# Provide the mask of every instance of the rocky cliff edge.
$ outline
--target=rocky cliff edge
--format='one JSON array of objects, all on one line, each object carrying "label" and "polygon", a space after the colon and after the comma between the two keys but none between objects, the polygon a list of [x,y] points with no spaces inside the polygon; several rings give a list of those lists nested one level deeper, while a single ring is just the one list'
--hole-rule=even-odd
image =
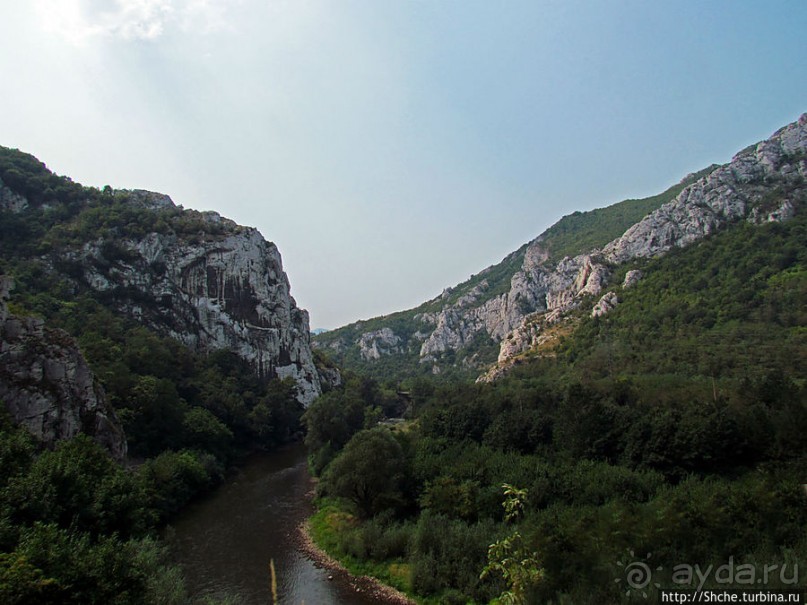
[{"label": "rocky cliff edge", "polygon": [[[160,333],[174,338],[197,351],[231,350],[250,363],[258,375],[265,378],[292,378],[297,384],[299,401],[308,406],[321,392],[321,380],[334,381],[333,377],[320,377],[311,352],[308,313],[295,305],[277,247],[264,239],[256,229],[240,226],[214,212],[198,212],[177,207],[167,195],[138,190],[108,192],[108,200],[92,202],[99,213],[106,212],[104,228],[97,233],[81,231],[82,226],[67,222],[61,232],[66,233],[66,248],[44,260],[52,270],[101,295],[108,305]],[[35,205],[0,182],[0,208],[12,212],[51,211]]]}]

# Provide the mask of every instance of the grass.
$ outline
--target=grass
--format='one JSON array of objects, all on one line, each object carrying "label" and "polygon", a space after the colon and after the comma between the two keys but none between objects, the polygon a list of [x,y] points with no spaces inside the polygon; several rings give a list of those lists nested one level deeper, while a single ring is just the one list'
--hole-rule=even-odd
[{"label": "grass", "polygon": [[343,566],[354,576],[370,576],[404,593],[418,602],[426,605],[425,601],[416,598],[412,593],[411,579],[409,565],[401,559],[381,562],[370,562],[361,560],[343,551],[340,545],[340,539],[348,532],[358,527],[360,522],[355,516],[342,510],[332,500],[322,499],[317,502],[318,511],[309,519],[310,535],[315,544]]}]

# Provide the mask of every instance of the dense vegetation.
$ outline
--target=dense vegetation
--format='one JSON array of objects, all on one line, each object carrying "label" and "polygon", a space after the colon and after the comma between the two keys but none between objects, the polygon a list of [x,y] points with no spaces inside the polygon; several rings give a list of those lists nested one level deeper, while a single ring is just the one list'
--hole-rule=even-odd
[{"label": "dense vegetation", "polygon": [[[616,603],[634,591],[626,582],[626,565],[652,560],[653,582],[642,588],[651,601],[658,597],[656,586],[696,588],[671,575],[678,565],[751,564],[761,578],[764,565],[779,565],[766,587],[792,587],[794,565],[807,562],[807,500],[802,486],[807,458],[807,387],[803,372],[807,347],[807,219],[803,212],[789,222],[760,226],[742,225],[642,265],[643,281],[619,293],[620,305],[601,319],[579,314],[575,328],[549,356],[532,358],[494,385],[430,384],[421,378],[410,382],[406,424],[377,424],[379,403],[370,387],[334,392],[320,399],[305,413],[313,468],[320,473],[320,510],[312,528],[319,540],[357,570],[374,573],[431,603],[485,603],[514,588],[513,578],[527,579],[521,590],[528,603]],[[523,515],[507,524],[502,484],[526,491]],[[505,578],[501,571],[517,547],[520,559],[536,565]],[[613,277],[618,285],[629,266]],[[714,573],[704,585],[717,586]]]},{"label": "dense vegetation", "polygon": [[128,472],[114,462],[100,446],[83,436],[62,443],[53,451],[43,450],[25,430],[12,427],[4,417],[0,422],[0,600],[11,605],[30,605],[106,603],[125,604],[177,604],[186,603],[182,579],[178,569],[168,564],[165,549],[155,539],[153,531],[161,513],[156,506],[156,495],[164,492],[162,482],[182,483],[177,473],[200,472],[190,460],[169,462],[170,467],[160,468],[160,462],[145,465],[136,473]]},{"label": "dense vegetation", "polygon": [[[116,236],[139,237],[151,232],[168,233],[188,238],[209,238],[238,227],[225,221],[210,223],[199,214],[175,208],[145,209],[133,193],[86,188],[53,174],[34,157],[0,147],[0,180],[30,202],[25,212],[0,212],[0,273],[14,277],[15,286],[9,306],[11,313],[44,318],[49,327],[62,329],[74,336],[127,433],[130,459],[138,465],[136,471],[124,471],[87,439],[79,438],[48,452],[6,423],[2,425],[0,499],[0,600],[4,603],[176,603],[185,598],[175,570],[164,566],[162,548],[153,536],[155,529],[194,497],[214,487],[223,477],[226,469],[251,450],[272,448],[300,435],[302,410],[293,381],[261,381],[247,364],[228,350],[201,355],[114,312],[116,292],[98,293],[81,283],[79,268],[65,260],[70,252],[90,240],[105,238],[102,262],[125,261],[126,251],[115,244]],[[143,292],[138,300],[145,309],[156,302]]]}]

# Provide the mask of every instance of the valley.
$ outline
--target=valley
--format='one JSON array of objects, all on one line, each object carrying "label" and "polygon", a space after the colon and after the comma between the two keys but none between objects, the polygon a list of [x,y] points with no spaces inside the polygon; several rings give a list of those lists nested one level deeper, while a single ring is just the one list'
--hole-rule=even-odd
[{"label": "valley", "polygon": [[[680,564],[794,567],[807,559],[804,463],[807,459],[807,213],[807,113],[721,165],[708,166],[656,196],[570,214],[502,260],[417,307],[311,335],[307,312],[296,305],[277,247],[256,231],[214,213],[186,210],[161,193],[85,187],[53,173],[35,157],[14,149],[0,148],[0,399],[5,404],[0,422],[0,598],[10,603],[225,604],[276,601],[264,575],[267,557],[278,560],[280,602],[357,602],[348,579],[333,585],[289,537],[302,517],[311,515],[311,537],[354,575],[371,575],[422,603],[619,603],[637,592],[658,603],[661,588],[693,588],[672,572]],[[653,583],[631,584],[624,568],[653,556]],[[804,587],[785,574],[764,587],[773,591]],[[227,543],[214,563],[205,541]],[[311,509],[307,467],[317,478]],[[715,576],[705,588],[723,587]]]}]

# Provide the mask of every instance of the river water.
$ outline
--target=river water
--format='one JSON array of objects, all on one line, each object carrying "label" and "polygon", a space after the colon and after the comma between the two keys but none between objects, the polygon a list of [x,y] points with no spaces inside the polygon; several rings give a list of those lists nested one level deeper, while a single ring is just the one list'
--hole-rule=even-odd
[{"label": "river water", "polygon": [[166,534],[179,562],[184,568],[188,587],[193,595],[232,596],[235,603],[246,605],[272,605],[270,559],[275,563],[278,603],[284,605],[382,605],[388,601],[357,590],[349,575],[320,568],[303,550],[298,527],[313,511],[309,495],[313,486],[307,467],[304,445],[298,444],[277,452],[255,456],[237,474],[208,497],[190,506],[168,529]]}]

